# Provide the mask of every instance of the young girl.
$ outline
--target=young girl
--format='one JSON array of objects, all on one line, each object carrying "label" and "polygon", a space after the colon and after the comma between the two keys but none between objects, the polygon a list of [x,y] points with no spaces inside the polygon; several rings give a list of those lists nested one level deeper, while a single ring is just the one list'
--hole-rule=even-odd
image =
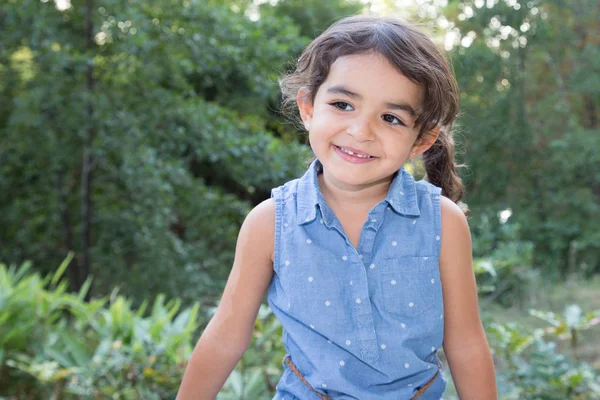
[{"label": "young girl", "polygon": [[[235,260],[220,306],[198,342],[184,376],[178,399],[214,399],[250,343],[257,311],[267,289],[269,305],[282,324],[287,353],[274,399],[302,400],[333,399],[440,399],[446,387],[437,350],[443,346],[460,399],[496,399],[495,373],[489,347],[480,321],[471,255],[471,239],[465,215],[456,204],[464,191],[455,170],[454,149],[450,129],[458,111],[458,90],[452,72],[442,54],[428,38],[413,28],[394,20],[360,16],[340,20],[312,42],[299,58],[296,71],[281,81],[285,104],[296,103],[316,158],[302,177],[273,190],[273,195],[250,212],[239,233]],[[403,167],[408,158],[422,157],[429,182],[415,180]]]}]

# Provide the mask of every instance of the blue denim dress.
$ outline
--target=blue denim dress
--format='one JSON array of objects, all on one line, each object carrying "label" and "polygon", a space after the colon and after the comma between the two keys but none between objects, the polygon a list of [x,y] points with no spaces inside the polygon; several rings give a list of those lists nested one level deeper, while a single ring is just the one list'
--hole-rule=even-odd
[{"label": "blue denim dress", "polygon": [[[434,376],[440,362],[435,352],[442,346],[444,317],[438,262],[441,242],[440,188],[424,181],[415,182],[411,174],[403,168],[396,174],[385,199],[371,209],[361,231],[358,250],[351,244],[338,220],[322,195],[318,181],[322,166],[316,159],[303,176],[271,191],[276,205],[274,273],[268,292],[268,303],[283,327],[283,341],[289,357],[311,386],[321,393],[334,399],[387,400],[409,399]],[[274,400],[320,400],[282,361],[284,372],[277,386]],[[441,372],[420,400],[439,400],[447,386]]]}]

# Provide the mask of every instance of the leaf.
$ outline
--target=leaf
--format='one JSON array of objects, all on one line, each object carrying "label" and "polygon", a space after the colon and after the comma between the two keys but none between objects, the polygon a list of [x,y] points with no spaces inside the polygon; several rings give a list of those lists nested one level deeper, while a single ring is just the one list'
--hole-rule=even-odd
[{"label": "leaf", "polygon": [[56,285],[56,284],[62,277],[66,269],[72,260],[74,256],[74,252],[69,252],[67,256],[53,275],[51,282],[52,285]]}]

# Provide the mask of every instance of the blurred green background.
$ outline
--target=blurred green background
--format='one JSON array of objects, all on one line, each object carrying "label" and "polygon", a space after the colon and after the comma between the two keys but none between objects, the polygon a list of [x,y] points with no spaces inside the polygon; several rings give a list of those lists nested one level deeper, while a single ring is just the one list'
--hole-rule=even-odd
[{"label": "blurred green background", "polygon": [[[332,0],[3,0],[0,4],[0,263],[0,363],[0,399],[173,399],[192,348],[217,305],[231,266],[237,232],[246,212],[269,195],[270,189],[302,174],[310,154],[304,135],[279,114],[278,76],[289,70],[303,48],[334,20],[356,13],[393,15],[414,21],[431,35],[452,61],[461,91],[461,111],[456,130],[460,161],[469,166],[460,172],[466,184],[482,317],[495,358],[501,399],[600,399],[600,290],[600,3],[596,0],[354,1]],[[266,306],[260,311],[253,343],[223,389],[218,399],[271,399],[281,371],[281,328]],[[424,173],[419,163],[410,166],[418,177]],[[445,399],[457,398],[451,384]]]}]

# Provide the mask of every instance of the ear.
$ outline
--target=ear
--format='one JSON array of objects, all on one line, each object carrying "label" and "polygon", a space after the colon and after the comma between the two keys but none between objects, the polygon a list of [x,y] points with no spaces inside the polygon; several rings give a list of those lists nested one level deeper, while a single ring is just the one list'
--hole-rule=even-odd
[{"label": "ear", "polygon": [[440,134],[440,130],[439,126],[437,126],[430,131],[425,133],[421,139],[419,139],[414,143],[409,156],[416,157],[422,154],[430,148],[435,142],[438,138]]},{"label": "ear", "polygon": [[313,104],[311,100],[309,91],[305,86],[299,89],[297,96],[297,103],[301,118],[304,124],[306,129],[308,130],[312,120],[313,112]]}]

